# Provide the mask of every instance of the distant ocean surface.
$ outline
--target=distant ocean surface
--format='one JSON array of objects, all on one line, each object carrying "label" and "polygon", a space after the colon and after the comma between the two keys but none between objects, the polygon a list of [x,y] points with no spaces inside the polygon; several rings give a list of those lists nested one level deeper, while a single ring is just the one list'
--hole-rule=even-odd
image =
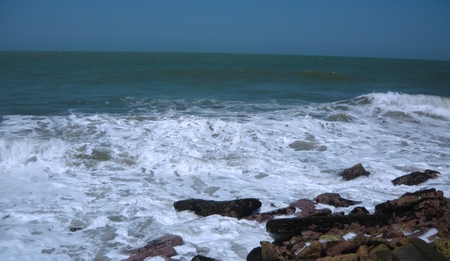
[{"label": "distant ocean surface", "polygon": [[[166,233],[181,235],[186,244],[176,248],[179,260],[188,260],[199,254],[222,260],[245,260],[247,254],[263,240],[272,241],[263,224],[219,216],[199,217],[189,212],[175,212],[172,203],[178,200],[192,198],[219,200],[254,197],[263,201],[261,212],[283,207],[300,198],[312,199],[320,193],[335,192],[346,198],[363,201],[361,205],[373,212],[375,205],[409,192],[432,187],[444,191],[445,197],[450,195],[450,62],[363,58],[277,55],[97,52],[0,52],[0,260],[121,260],[127,258],[126,250],[143,246],[150,240]],[[442,175],[417,186],[393,186],[390,180],[409,172],[436,169]],[[345,182],[337,174],[360,162],[372,175]],[[82,229],[70,233],[70,226]]]}]

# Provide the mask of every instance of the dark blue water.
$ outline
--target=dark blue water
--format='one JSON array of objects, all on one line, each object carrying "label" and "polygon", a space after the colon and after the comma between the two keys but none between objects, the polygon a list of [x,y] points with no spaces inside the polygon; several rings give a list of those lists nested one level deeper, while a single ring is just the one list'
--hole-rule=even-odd
[{"label": "dark blue water", "polygon": [[151,107],[184,109],[194,103],[199,106],[225,106],[217,101],[235,102],[247,104],[287,104],[320,103],[351,99],[360,95],[376,92],[396,92],[410,94],[426,94],[446,97],[450,97],[450,62],[409,60],[276,55],[213,54],[159,53],[80,52],[0,52],[0,115],[62,115],[75,112],[92,113],[135,113],[137,108],[145,110]]}]

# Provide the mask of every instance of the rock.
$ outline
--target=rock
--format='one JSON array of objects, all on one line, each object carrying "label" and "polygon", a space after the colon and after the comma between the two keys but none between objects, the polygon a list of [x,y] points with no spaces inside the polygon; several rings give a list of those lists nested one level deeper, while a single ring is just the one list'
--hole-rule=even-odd
[{"label": "rock", "polygon": [[296,214],[296,216],[301,217],[319,216],[328,216],[332,214],[332,212],[329,208],[325,208],[323,209],[317,209],[306,212],[302,211],[302,212]]},{"label": "rock", "polygon": [[412,211],[414,206],[416,206],[421,202],[428,199],[436,199],[443,200],[443,191],[436,191],[433,187],[432,189],[424,190],[417,191],[413,193],[406,193],[399,198],[395,200],[386,201],[385,203],[382,203],[375,206],[375,213],[403,213],[407,212]]},{"label": "rock", "polygon": [[190,199],[178,201],[174,203],[174,206],[177,211],[181,211],[188,210],[193,211],[198,215],[203,216],[207,216],[217,214],[225,216],[240,218],[251,215],[253,212],[261,207],[261,203],[258,199],[250,198],[245,199],[241,199],[229,201],[216,201],[197,199]]},{"label": "rock", "polygon": [[340,254],[356,253],[360,246],[368,243],[370,239],[363,235],[358,235],[353,238],[349,240],[345,241],[345,240],[340,241],[339,243],[331,247],[326,249],[326,252],[327,256],[332,256]]},{"label": "rock", "polygon": [[321,232],[324,233],[333,228],[342,228],[352,223],[357,223],[361,225],[368,226],[387,225],[392,216],[391,214],[376,214],[371,215],[340,216],[307,217],[303,218],[279,219],[269,220],[266,225],[266,228],[268,232],[278,236],[289,235],[298,235],[305,231]]},{"label": "rock", "polygon": [[450,259],[450,237],[448,238],[444,238],[436,239],[433,243],[437,251],[447,258],[449,261]]},{"label": "rock", "polygon": [[409,242],[417,249],[427,258],[430,260],[437,261],[446,261],[447,259],[442,255],[435,250],[431,245],[427,243],[423,240],[419,238],[414,238]]},{"label": "rock", "polygon": [[250,252],[247,256],[246,261],[259,261],[263,260],[262,255],[262,251],[261,247],[257,247],[250,251]]},{"label": "rock", "polygon": [[371,213],[364,207],[356,207],[351,211],[350,211],[349,215],[366,215]]},{"label": "rock", "polygon": [[292,206],[288,206],[290,207],[278,209],[273,211],[255,214],[245,217],[245,219],[252,220],[259,222],[267,221],[268,220],[272,219],[276,216],[285,215],[289,215],[295,213],[296,209],[296,208]]},{"label": "rock", "polygon": [[295,257],[294,256],[290,251],[288,251],[286,247],[282,246],[278,246],[262,240],[261,244],[261,248],[262,256],[263,260],[291,260]]},{"label": "rock", "polygon": [[342,198],[338,193],[323,193],[325,194],[321,194],[315,198],[315,201],[319,203],[330,205],[336,207],[349,207],[347,206],[358,204],[362,202],[358,201],[355,201]]},{"label": "rock", "polygon": [[180,236],[168,234],[168,235],[163,236],[149,242],[146,246],[136,249],[128,251],[129,253],[134,254],[125,261],[142,261],[149,257],[160,256],[168,258],[168,257],[173,256],[177,254],[173,247],[178,246],[183,244],[183,240]]},{"label": "rock", "polygon": [[69,230],[70,232],[74,232],[84,229],[80,227],[70,227]]},{"label": "rock", "polygon": [[431,261],[427,258],[418,250],[412,245],[407,245],[398,248],[392,251],[392,253],[399,259],[397,260],[406,261]]},{"label": "rock", "polygon": [[395,186],[400,185],[406,185],[411,186],[419,184],[424,182],[428,180],[429,179],[434,179],[441,173],[433,170],[428,170],[428,169],[424,171],[426,172],[414,172],[397,178],[391,181]]},{"label": "rock", "polygon": [[371,172],[367,172],[364,168],[361,163],[359,163],[350,168],[346,169],[341,173],[339,174],[343,179],[347,181],[352,180],[360,176],[369,176]]},{"label": "rock", "polygon": [[316,261],[358,261],[358,255],[356,254],[344,254],[346,255],[341,255],[330,257],[325,257],[316,259]]},{"label": "rock", "polygon": [[324,256],[324,246],[318,241],[313,241],[310,245],[306,247],[297,253],[297,257],[301,259],[310,259],[315,258],[313,259],[319,258]]},{"label": "rock", "polygon": [[211,258],[199,255],[198,255],[194,257],[190,260],[193,261],[218,261],[218,260]]},{"label": "rock", "polygon": [[384,249],[383,250],[379,250],[375,252],[372,256],[374,258],[371,260],[380,261],[399,261],[398,257],[394,255],[391,251]]},{"label": "rock", "polygon": [[289,206],[292,206],[298,208],[302,211],[310,211],[315,209],[315,207],[316,203],[314,201],[307,199],[300,199],[290,204]]}]

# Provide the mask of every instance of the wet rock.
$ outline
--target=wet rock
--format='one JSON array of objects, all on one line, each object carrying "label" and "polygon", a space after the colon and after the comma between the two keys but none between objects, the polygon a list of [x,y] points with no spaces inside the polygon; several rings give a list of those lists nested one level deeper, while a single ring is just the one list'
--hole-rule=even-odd
[{"label": "wet rock", "polygon": [[247,256],[246,261],[259,261],[263,260],[262,255],[262,251],[261,247],[257,247],[250,251],[250,252]]},{"label": "wet rock", "polygon": [[332,214],[332,212],[329,208],[325,208],[323,209],[317,209],[309,211],[303,211],[299,213],[296,214],[296,216],[301,217],[321,216],[328,216]]},{"label": "wet rock", "polygon": [[211,258],[199,255],[198,255],[194,257],[190,260],[193,261],[218,261],[218,260]]},{"label": "wet rock", "polygon": [[346,169],[341,173],[339,174],[343,179],[347,181],[352,180],[360,176],[369,176],[370,174],[370,172],[366,171],[362,165],[363,164],[359,163],[350,168]]},{"label": "wet rock", "polygon": [[313,201],[308,199],[300,199],[290,204],[289,206],[295,207],[299,209],[303,212],[307,212],[315,210],[315,205],[317,204]]},{"label": "wet rock", "polygon": [[365,215],[370,214],[368,210],[364,207],[356,207],[348,214],[351,215]]},{"label": "wet rock", "polygon": [[358,235],[356,236],[350,240],[345,241],[345,240],[341,241],[337,244],[327,249],[326,248],[326,252],[327,256],[332,256],[340,254],[356,253],[356,252],[362,244],[363,245],[367,244],[369,242],[369,238],[363,235]]},{"label": "wet rock", "polygon": [[148,257],[161,256],[167,258],[176,255],[177,253],[173,247],[178,246],[183,244],[183,241],[181,237],[176,235],[168,234],[151,241],[146,246],[136,249],[128,251],[129,253],[134,254],[125,261],[142,261]]},{"label": "wet rock", "polygon": [[429,179],[432,179],[437,178],[438,174],[440,174],[441,173],[433,170],[428,170],[428,169],[424,171],[426,172],[414,172],[397,178],[391,181],[395,186],[400,185],[406,185],[410,186],[417,185],[426,181]]},{"label": "wet rock", "polygon": [[315,198],[315,201],[319,203],[330,205],[336,207],[349,207],[347,206],[358,204],[362,202],[358,201],[355,201],[342,198],[338,193],[323,193],[325,194],[321,194]]},{"label": "wet rock", "polygon": [[258,199],[250,198],[245,199],[241,199],[228,201],[217,201],[197,199],[190,199],[178,201],[174,203],[174,206],[177,211],[181,211],[188,210],[193,211],[198,215],[203,216],[207,216],[217,214],[225,216],[240,218],[251,215],[253,212],[261,207],[261,203]]},{"label": "wet rock", "polygon": [[259,222],[262,222],[273,219],[275,216],[286,215],[290,215],[295,213],[296,209],[296,208],[292,206],[288,206],[290,207],[278,209],[273,211],[255,214],[245,217],[245,219],[251,220]]},{"label": "wet rock", "polygon": [[421,202],[425,200],[431,199],[435,199],[442,200],[443,198],[443,191],[436,191],[434,188],[426,190],[422,190],[412,193],[406,193],[399,198],[395,200],[386,201],[386,202],[379,204],[375,206],[375,213],[403,213],[408,212],[413,210],[414,206],[417,206]]},{"label": "wet rock", "polygon": [[305,231],[309,231],[326,233],[328,231],[333,228],[343,228],[350,224],[355,223],[365,226],[374,226],[381,225],[379,226],[387,225],[392,217],[391,214],[376,214],[372,215],[365,215],[343,216],[334,216],[312,217],[269,220],[266,225],[266,228],[269,233],[280,236],[292,234],[293,235],[298,235]]},{"label": "wet rock", "polygon": [[84,229],[81,227],[70,227],[69,230],[70,232],[74,232]]}]

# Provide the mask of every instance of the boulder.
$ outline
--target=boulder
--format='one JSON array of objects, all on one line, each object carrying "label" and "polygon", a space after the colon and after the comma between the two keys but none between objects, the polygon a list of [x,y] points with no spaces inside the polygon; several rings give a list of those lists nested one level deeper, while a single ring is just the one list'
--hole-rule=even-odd
[{"label": "boulder", "polygon": [[261,246],[262,258],[264,260],[291,260],[295,257],[294,256],[286,247],[282,246],[278,246],[265,241],[260,242]]},{"label": "boulder", "polygon": [[375,206],[375,213],[397,213],[395,214],[405,213],[413,210],[414,207],[419,205],[422,201],[430,199],[434,199],[443,200],[443,191],[437,191],[434,188],[426,190],[420,190],[413,193],[406,193],[397,199],[384,202]]},{"label": "boulder", "polygon": [[428,180],[429,179],[434,179],[441,173],[433,170],[428,170],[428,169],[424,171],[426,172],[414,172],[397,178],[391,181],[395,186],[400,185],[406,185],[411,186],[419,184],[424,182]]},{"label": "boulder", "polygon": [[349,215],[365,215],[370,214],[368,210],[364,207],[356,207],[351,211],[350,211]]},{"label": "boulder", "polygon": [[250,198],[245,199],[241,199],[228,201],[217,201],[197,199],[190,199],[178,201],[174,203],[174,206],[177,211],[181,211],[188,210],[192,211],[196,214],[202,216],[207,216],[217,214],[224,216],[240,218],[248,216],[253,212],[261,207],[261,203],[258,199]]},{"label": "boulder", "polygon": [[360,176],[369,176],[370,174],[370,172],[366,171],[362,165],[363,164],[359,163],[350,168],[346,169],[341,173],[339,174],[343,179],[347,181],[352,180]]},{"label": "boulder", "polygon": [[315,200],[316,202],[329,205],[336,207],[349,207],[347,206],[358,204],[362,202],[360,201],[355,201],[347,199],[342,198],[338,193],[323,193],[316,197]]},{"label": "boulder", "polygon": [[149,257],[161,256],[167,258],[173,256],[177,254],[176,250],[172,247],[178,246],[183,244],[183,241],[181,237],[176,235],[168,234],[153,240],[149,242],[146,246],[136,249],[127,251],[133,255],[124,261],[142,261]]}]

